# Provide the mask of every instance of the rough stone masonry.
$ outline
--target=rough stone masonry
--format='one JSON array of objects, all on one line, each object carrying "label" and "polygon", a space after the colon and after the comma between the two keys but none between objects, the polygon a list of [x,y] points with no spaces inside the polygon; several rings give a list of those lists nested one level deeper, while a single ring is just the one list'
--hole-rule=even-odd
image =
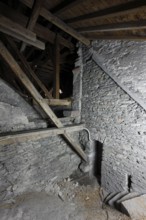
[{"label": "rough stone masonry", "polygon": [[[0,201],[5,200],[22,193],[26,192],[39,191],[44,190],[48,191],[51,189],[51,185],[60,180],[69,176],[78,166],[80,159],[69,148],[66,143],[58,136],[53,137],[45,138],[35,141],[30,140],[26,142],[13,144],[5,146],[0,146]],[[16,92],[8,85],[2,80],[0,80],[0,133],[4,133],[16,131],[22,131],[26,130],[42,128],[46,128],[47,124],[33,108]]]},{"label": "rough stone masonry", "polygon": [[[82,88],[81,111],[81,119],[90,130],[92,139],[97,140],[103,144],[102,166],[101,175],[101,184],[107,192],[133,191],[146,193],[146,111],[126,92],[103,70],[109,71],[120,83],[120,85],[124,85],[127,91],[134,95],[145,103],[146,97],[146,43],[142,42],[116,41],[108,41],[96,41],[92,44],[92,50],[83,47],[82,47],[82,63],[83,67],[82,76]],[[103,65],[103,69],[100,68],[92,59],[92,52],[93,49],[99,63]],[[74,89],[78,89],[75,83],[74,84]]]}]

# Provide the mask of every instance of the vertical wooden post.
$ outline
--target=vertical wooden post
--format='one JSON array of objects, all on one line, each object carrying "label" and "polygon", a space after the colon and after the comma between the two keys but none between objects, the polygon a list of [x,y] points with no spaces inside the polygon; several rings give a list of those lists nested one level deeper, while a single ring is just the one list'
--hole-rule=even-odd
[{"label": "vertical wooden post", "polygon": [[54,71],[55,69],[54,76],[54,85],[53,94],[54,98],[59,99],[60,82],[60,52],[59,39],[58,34],[56,34],[55,43],[54,58]]}]

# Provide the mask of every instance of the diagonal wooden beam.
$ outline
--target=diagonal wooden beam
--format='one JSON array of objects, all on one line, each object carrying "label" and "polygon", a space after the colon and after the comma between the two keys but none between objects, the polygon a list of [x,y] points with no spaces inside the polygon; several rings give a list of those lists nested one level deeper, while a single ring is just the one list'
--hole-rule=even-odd
[{"label": "diagonal wooden beam", "polygon": [[[57,26],[59,28],[73,37],[87,46],[91,45],[90,44],[90,41],[79,33],[65,23],[45,8],[43,6],[40,11],[40,15],[50,22]],[[30,4],[26,1],[25,0],[21,0],[21,2],[25,4],[27,6],[31,8]]]},{"label": "diagonal wooden beam", "polygon": [[94,19],[96,18],[96,21],[100,20],[98,19],[112,18],[112,17],[125,15],[130,13],[134,13],[146,7],[146,1],[144,0],[138,0],[140,1],[135,0],[137,1],[128,2],[128,3],[115,6],[98,11],[91,13],[79,16],[65,20],[66,23],[72,23]]},{"label": "diagonal wooden beam", "polygon": [[[0,2],[0,13],[16,22],[17,22],[25,28],[29,20],[28,17],[21,14],[17,11],[11,8],[4,4],[5,3]],[[37,35],[39,37],[42,39],[51,43],[54,44],[54,42],[56,34],[48,29],[37,23],[34,28],[34,31]],[[74,48],[74,45],[72,43],[61,36],[59,34],[59,38],[60,44],[70,49]]]},{"label": "diagonal wooden beam", "polygon": [[36,40],[36,34],[30,31],[25,28],[21,27],[18,23],[14,22],[6,17],[2,15],[0,15],[0,28],[3,29],[5,30],[3,31],[7,31],[8,29],[9,33],[13,33],[17,35],[18,35],[18,39],[19,39],[19,35],[20,36],[25,39],[35,42]]},{"label": "diagonal wooden beam", "polygon": [[47,138],[47,137],[59,135],[64,134],[67,132],[71,132],[80,131],[84,129],[86,127],[82,124],[78,124],[80,125],[66,126],[62,128],[54,128],[44,129],[40,129],[29,131],[25,131],[17,132],[2,134],[0,136],[0,146],[7,145],[11,144],[25,142],[23,141],[33,140],[35,141],[43,138]]},{"label": "diagonal wooden beam", "polygon": [[49,11],[52,11],[50,12],[56,15],[58,15],[77,6],[80,4],[83,4],[81,3],[85,2],[85,0],[67,0],[69,1],[64,1],[62,2],[58,5]]},{"label": "diagonal wooden beam", "polygon": [[141,29],[146,29],[146,20],[137,20],[139,21],[134,21],[126,22],[116,23],[100,25],[87,27],[79,28],[76,30],[79,31],[81,33],[86,33],[90,32],[88,33],[95,32],[103,32],[116,31],[129,30],[138,29],[136,30]]},{"label": "diagonal wooden beam", "polygon": [[[35,0],[34,5],[32,9],[32,12],[29,20],[26,27],[27,29],[33,31],[34,28],[36,24],[38,17],[40,13],[40,11],[43,1],[41,0]],[[25,50],[26,45],[27,44],[23,42],[21,46],[20,52],[21,50],[21,52]]]},{"label": "diagonal wooden beam", "polygon": [[[59,120],[51,109],[46,102],[38,92],[29,79],[25,74],[16,61],[7,49],[4,44],[0,41],[0,53],[2,57],[10,67],[14,73],[19,79],[26,88],[30,93],[32,96],[44,111],[50,118],[55,125],[59,128],[62,128],[63,126],[63,125],[60,120]],[[70,136],[68,133],[66,133],[62,135],[70,145],[73,149],[73,150],[77,152],[80,157],[86,161],[87,161],[87,158],[85,154],[79,144],[75,143],[75,142]]]},{"label": "diagonal wooden beam", "polygon": [[52,98],[51,97],[51,96],[48,90],[45,86],[33,71],[32,69],[23,55],[18,49],[16,45],[12,39],[8,37],[6,37],[7,40],[13,52],[16,53],[22,64],[27,73],[31,76],[42,90],[48,99]]},{"label": "diagonal wooden beam", "polygon": [[86,38],[70,27],[65,23],[57,17],[55,16],[50,12],[44,8],[42,8],[40,12],[40,15],[44,17],[47,20],[55,25],[61,29],[65,32],[72,36],[73,37],[87,46],[91,45],[90,44],[90,41]]},{"label": "diagonal wooden beam", "polygon": [[30,31],[25,28],[24,28],[19,24],[15,22],[14,22],[11,20],[2,15],[0,15],[0,31],[13,37],[19,40],[23,41],[40,49],[44,50],[45,48],[45,44],[42,42],[36,39],[36,34]]}]

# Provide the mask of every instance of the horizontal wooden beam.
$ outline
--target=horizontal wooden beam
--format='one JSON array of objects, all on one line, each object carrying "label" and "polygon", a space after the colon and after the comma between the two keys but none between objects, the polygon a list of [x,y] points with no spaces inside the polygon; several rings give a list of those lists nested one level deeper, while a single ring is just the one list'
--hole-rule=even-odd
[{"label": "horizontal wooden beam", "polygon": [[146,20],[137,20],[139,21],[134,21],[118,23],[107,24],[94,26],[79,28],[76,30],[79,31],[81,33],[86,33],[90,32],[88,33],[95,32],[105,32],[114,31],[129,30],[138,29],[136,30],[141,29],[146,29]]},{"label": "horizontal wooden beam", "polygon": [[82,3],[86,1],[84,0],[67,0],[69,1],[64,1],[62,2],[58,5],[52,9],[50,10],[53,14],[57,15],[61,15],[60,14],[65,12],[66,11],[71,9],[79,5],[79,4],[83,4]]},{"label": "horizontal wooden beam", "polygon": [[90,34],[92,35],[85,36],[91,40],[125,40],[140,41],[144,41],[146,40],[146,36],[134,35],[94,35]]},{"label": "horizontal wooden beam", "polygon": [[80,125],[67,126],[62,128],[55,128],[43,129],[28,131],[19,132],[15,132],[7,134],[0,135],[0,146],[12,144],[23,142],[30,140],[31,140],[35,141],[40,139],[45,138],[52,136],[60,135],[62,134],[69,133],[77,131],[80,131],[84,129],[86,127],[82,124],[78,124]]},{"label": "horizontal wooden beam", "polygon": [[45,101],[49,104],[47,105],[54,106],[71,106],[71,100],[67,99],[45,99]]},{"label": "horizontal wooden beam", "polygon": [[[43,6],[40,11],[40,15],[50,22],[57,26],[59,28],[73,37],[84,44],[88,46],[90,45],[90,41],[79,33],[65,23],[45,8]],[[21,2],[25,4],[27,6],[31,8],[30,4],[26,1],[25,0],[21,0]]]},{"label": "horizontal wooden beam", "polygon": [[[7,49],[4,44],[0,41],[0,53],[1,57],[5,60],[14,73],[17,78],[18,76],[18,78],[26,88],[35,100],[46,114],[48,116],[49,116],[52,121],[56,126],[56,127],[61,128],[64,126],[51,109],[46,102],[44,102],[43,98],[39,93],[26,75],[16,61],[11,54]],[[66,133],[62,135],[63,137],[72,148],[80,157],[86,161],[87,161],[87,157],[86,155],[79,144],[74,141],[72,137],[67,133]]]},{"label": "horizontal wooden beam", "polygon": [[19,24],[9,19],[4,16],[0,15],[0,31],[13,37],[20,40],[25,42],[38,48],[44,50],[45,48],[45,44],[42,42],[36,39],[36,34],[30,31],[23,27]]},{"label": "horizontal wooden beam", "polygon": [[[0,2],[0,13],[6,16],[10,19],[11,19],[16,22],[17,22],[24,27],[26,27],[27,23],[28,23],[29,19],[28,17],[21,14],[17,11],[11,8],[4,4],[5,3]],[[35,31],[36,35],[42,39],[51,43],[54,44],[54,42],[56,34],[43,26],[39,24],[36,24],[34,28],[34,33]],[[74,44],[67,40],[61,36],[59,34],[58,38],[59,37],[60,44],[70,49],[74,48]]]},{"label": "horizontal wooden beam", "polygon": [[134,0],[136,1],[129,2],[125,4],[122,4],[108,8],[98,11],[92,13],[86,14],[65,20],[66,23],[73,23],[77,22],[84,21],[92,19],[96,19],[97,22],[99,19],[112,18],[112,17],[125,15],[130,13],[134,13],[146,7],[146,1],[144,0]]}]

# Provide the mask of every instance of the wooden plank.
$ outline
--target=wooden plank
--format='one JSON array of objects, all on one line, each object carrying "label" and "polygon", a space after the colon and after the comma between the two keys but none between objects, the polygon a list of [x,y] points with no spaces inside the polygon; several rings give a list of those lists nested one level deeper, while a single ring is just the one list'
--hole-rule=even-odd
[{"label": "wooden plank", "polygon": [[54,58],[54,81],[53,92],[53,96],[55,99],[59,99],[60,95],[59,93],[60,87],[60,49],[58,35],[56,35],[55,42]]},{"label": "wooden plank", "polygon": [[[76,31],[61,20],[45,8],[43,6],[40,11],[40,15],[50,22],[52,23],[73,37],[87,46],[91,45],[90,44],[90,41]],[[20,1],[26,5],[31,8],[30,4],[26,1],[24,0],[22,0]]]},{"label": "wooden plank", "polygon": [[123,4],[122,4],[108,8],[104,9],[99,11],[99,10],[95,12],[83,15],[74,17],[75,18],[66,19],[65,22],[69,24],[69,23],[73,23],[77,22],[90,20],[92,19],[96,19],[97,22],[100,19],[104,19],[113,18],[111,17],[126,15],[126,14],[138,12],[140,10],[146,7],[146,2],[145,0],[141,0],[137,1],[138,0],[130,2]]},{"label": "wooden plank", "polygon": [[137,30],[142,29],[146,29],[146,20],[140,20],[138,21],[134,21],[118,23],[106,24],[102,25],[94,26],[79,28],[76,30],[79,31],[81,33],[86,33],[90,32],[88,33],[95,32],[105,32],[114,31],[129,30],[133,30],[133,29]]},{"label": "wooden plank", "polygon": [[84,129],[86,127],[82,124],[78,124],[80,125],[66,126],[62,128],[56,128],[42,129],[34,130],[30,131],[16,132],[0,135],[0,146],[4,145],[8,145],[18,143],[24,142],[30,140],[32,141],[33,140],[35,141],[40,139],[58,135],[65,134],[66,132],[71,133],[71,132],[80,131]]},{"label": "wooden plank", "polygon": [[67,0],[69,1],[64,1],[62,2],[58,5],[49,11],[52,11],[50,12],[56,15],[60,15],[60,14],[65,12],[66,11],[71,9],[79,5],[79,4],[83,4],[81,3],[85,2],[85,0]]},{"label": "wooden plank", "polygon": [[22,64],[24,68],[28,73],[28,74],[32,76],[32,77],[35,81],[45,94],[48,99],[52,97],[49,92],[47,88],[45,86],[33,71],[32,69],[25,58],[22,53],[20,53],[16,45],[13,40],[9,37],[6,37],[7,40],[11,48],[14,52],[15,53],[16,53]]},{"label": "wooden plank", "polygon": [[[63,127],[63,125],[60,120],[59,120],[51,109],[46,102],[45,103],[42,97],[38,92],[29,79],[25,74],[16,61],[12,56],[3,43],[0,40],[0,53],[2,57],[7,63],[10,67],[14,73],[19,79],[26,88],[30,93],[32,96],[44,111],[50,118],[55,125],[59,128]],[[63,136],[73,149],[76,153],[77,152],[80,157],[86,161],[87,161],[87,158],[85,154],[79,144],[75,143],[73,139],[68,135],[70,134],[65,133]]]},{"label": "wooden plank", "polygon": [[[40,11],[43,1],[41,0],[35,0],[34,5],[32,9],[32,12],[29,20],[26,27],[27,29],[32,31],[34,28],[36,24],[38,17],[40,13]],[[26,47],[26,43],[23,42],[21,46],[21,47],[20,51],[24,51]]]},{"label": "wooden plank", "polygon": [[71,102],[72,103],[70,99],[45,99],[48,104],[48,105],[53,106],[71,106]]},{"label": "wooden plank", "polygon": [[101,40],[99,39],[103,40],[105,39],[108,40],[125,40],[140,41],[144,41],[146,40],[146,36],[134,35],[94,35],[90,34],[92,35],[85,36],[91,40],[99,40],[97,39]]},{"label": "wooden plank", "polygon": [[[25,16],[21,14],[17,11],[9,7],[1,2],[0,3],[0,13],[17,22],[24,27],[26,27],[27,24],[29,19]],[[39,37],[46,41],[50,42],[50,43],[54,44],[56,34],[48,29],[48,28],[43,27],[42,25],[36,24],[34,30],[34,31],[37,35]],[[72,44],[72,43],[61,36],[59,34],[59,38],[60,44],[70,49],[74,48],[74,44]]]},{"label": "wooden plank", "polygon": [[1,15],[0,16],[0,31],[11,36],[15,38],[23,41],[40,49],[45,49],[45,44],[42,42],[36,39],[36,34],[24,28],[20,25],[18,23],[14,22],[11,20]]}]

